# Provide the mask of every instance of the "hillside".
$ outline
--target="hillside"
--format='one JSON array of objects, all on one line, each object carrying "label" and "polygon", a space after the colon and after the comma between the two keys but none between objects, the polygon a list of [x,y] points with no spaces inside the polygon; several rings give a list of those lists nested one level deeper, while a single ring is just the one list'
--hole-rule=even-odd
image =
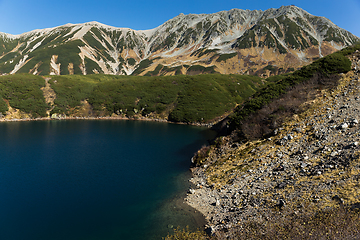
[{"label": "hillside", "polygon": [[244,101],[267,82],[256,76],[222,75],[216,74],[192,76],[167,76],[157,77],[135,76],[94,75],[84,76],[79,75],[51,76],[44,77],[27,74],[15,74],[6,76],[0,76],[0,120],[34,119],[38,118],[45,119],[94,118],[141,119],[201,124],[213,124],[220,120],[230,113],[236,106]]},{"label": "hillside", "polygon": [[[231,238],[236,239],[315,239],[326,236],[330,239],[359,239],[358,211],[360,192],[359,178],[360,174],[359,142],[360,96],[360,45],[353,47],[319,60],[312,64],[290,75],[284,76],[255,94],[260,100],[259,106],[254,105],[255,97],[238,107],[229,123],[241,121],[231,134],[217,138],[211,146],[205,146],[194,156],[193,161],[196,166],[193,170],[194,176],[191,180],[196,188],[190,190],[185,202],[204,214],[208,222],[208,227],[217,239]],[[285,90],[276,95],[274,89],[279,89],[285,85]],[[272,130],[262,132],[260,138],[257,130],[262,128]],[[274,118],[281,123],[272,125],[270,120]],[[255,110],[249,113],[247,106],[253,106]],[[270,92],[272,97],[265,101]],[[190,234],[182,231],[177,234]],[[310,78],[305,76],[311,72]]]},{"label": "hillside", "polygon": [[269,9],[265,11],[255,11],[235,9],[211,14],[182,14],[166,22],[155,29],[138,31],[126,28],[117,28],[94,22],[79,24],[68,24],[58,27],[33,31],[16,36],[0,32],[0,74],[28,73],[39,75],[62,75],[81,74],[85,75],[99,73],[117,75],[174,75],[185,74],[190,75],[208,73],[235,74],[256,74],[264,77],[294,70],[315,60],[350,45],[359,40],[359,38],[338,27],[326,18],[314,16],[295,6],[284,6],[278,9]]}]

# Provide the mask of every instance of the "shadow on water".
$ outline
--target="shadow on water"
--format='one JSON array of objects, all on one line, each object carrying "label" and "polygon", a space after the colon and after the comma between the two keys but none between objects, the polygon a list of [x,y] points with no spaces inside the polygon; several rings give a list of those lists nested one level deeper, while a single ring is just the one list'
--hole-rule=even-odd
[{"label": "shadow on water", "polygon": [[[202,146],[207,144],[215,138],[217,134],[217,132],[213,130],[209,129],[205,129],[203,130],[198,132],[198,134],[199,138],[192,142],[181,147],[181,148],[175,153],[184,158],[189,159],[188,163],[190,164],[185,167],[189,167],[191,164],[190,160],[193,156]],[[184,162],[180,162],[184,164],[186,163]]]},{"label": "shadow on water", "polygon": [[191,165],[191,158],[203,145],[207,144],[216,137],[217,133],[216,131],[209,129],[205,129],[198,132],[199,139],[197,139],[191,143],[185,145],[175,153],[188,161],[176,162],[178,168],[187,168],[187,171],[176,177],[177,188],[181,190],[161,204],[156,212],[158,214],[151,221],[158,222],[154,219],[158,218],[159,222],[164,220],[163,224],[161,234],[156,234],[150,239],[159,239],[169,234],[173,234],[176,227],[184,228],[188,226],[190,230],[203,229],[206,223],[205,217],[201,213],[184,202],[187,194],[187,189],[195,187],[189,181],[191,177],[191,173],[189,169]]}]

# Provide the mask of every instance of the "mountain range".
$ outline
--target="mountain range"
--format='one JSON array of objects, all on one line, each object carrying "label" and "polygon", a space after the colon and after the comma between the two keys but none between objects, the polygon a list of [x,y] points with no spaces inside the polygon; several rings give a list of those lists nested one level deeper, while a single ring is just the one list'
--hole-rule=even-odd
[{"label": "mountain range", "polygon": [[300,8],[292,5],[263,11],[259,10],[252,11],[236,9],[210,14],[199,14],[179,15],[156,28],[149,30],[134,30],[127,28],[118,28],[109,26],[96,22],[90,22],[82,24],[67,24],[59,27],[36,30],[18,35],[0,33],[0,74],[28,73],[40,75],[95,74],[100,73],[118,75],[165,75],[214,73],[229,74],[256,74],[260,76],[267,76],[293,70],[331,53],[360,41],[358,37],[345,30],[340,28],[326,18],[312,15]]}]

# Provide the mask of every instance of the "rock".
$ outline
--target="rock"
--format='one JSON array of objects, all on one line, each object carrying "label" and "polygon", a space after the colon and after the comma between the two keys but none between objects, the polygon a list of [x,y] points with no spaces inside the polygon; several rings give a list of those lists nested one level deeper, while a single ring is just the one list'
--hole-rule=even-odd
[{"label": "rock", "polygon": [[66,117],[66,115],[64,114],[57,114],[55,113],[51,115],[51,119],[58,119],[59,120]]},{"label": "rock", "polygon": [[273,169],[273,171],[277,172],[278,171],[284,171],[285,169],[286,168],[282,165],[279,165],[279,166]]},{"label": "rock", "polygon": [[333,151],[330,155],[332,157],[334,157],[339,154],[338,153],[337,151]]},{"label": "rock", "polygon": [[277,129],[276,128],[273,132],[273,136],[276,136],[278,134],[279,130]]},{"label": "rock", "polygon": [[283,199],[280,199],[278,203],[277,205],[276,203],[276,207],[277,207],[281,210],[284,206],[285,208],[286,203],[285,202]]},{"label": "rock", "polygon": [[346,123],[344,123],[340,125],[339,128],[340,130],[344,130],[348,128],[350,126]]},{"label": "rock", "polygon": [[350,124],[350,127],[354,127],[359,123],[357,119],[353,119]]},{"label": "rock", "polygon": [[335,195],[332,199],[339,203],[339,204],[343,205],[344,203],[343,199],[342,199],[337,195]]},{"label": "rock", "polygon": [[295,128],[294,131],[298,133],[301,133],[302,131],[302,129],[300,128]]},{"label": "rock", "polygon": [[315,204],[316,203],[320,201],[320,198],[317,196],[312,196],[312,200]]},{"label": "rock", "polygon": [[195,193],[195,190],[194,189],[190,189],[189,188],[188,193],[193,194]]},{"label": "rock", "polygon": [[276,188],[281,189],[285,188],[288,184],[289,183],[285,181],[280,183],[276,186]]},{"label": "rock", "polygon": [[305,163],[301,163],[300,166],[300,168],[304,168],[308,166],[309,165]]}]

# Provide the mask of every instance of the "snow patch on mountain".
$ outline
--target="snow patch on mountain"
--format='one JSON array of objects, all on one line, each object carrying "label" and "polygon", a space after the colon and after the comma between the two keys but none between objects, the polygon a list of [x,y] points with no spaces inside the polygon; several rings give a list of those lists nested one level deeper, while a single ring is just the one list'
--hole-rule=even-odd
[{"label": "snow patch on mountain", "polygon": [[27,55],[26,55],[15,65],[14,69],[9,73],[11,74],[15,74],[22,66],[26,64],[26,60],[27,60],[29,56]]},{"label": "snow patch on mountain", "polygon": [[29,52],[32,52],[42,44],[42,41],[41,41],[37,43],[32,47],[32,50],[31,48]]},{"label": "snow patch on mountain", "polygon": [[139,34],[145,36],[143,37],[149,38],[154,35],[154,34],[158,29],[159,27],[156,28],[148,30],[135,30],[135,32]]},{"label": "snow patch on mountain", "polygon": [[5,40],[13,40],[17,38],[18,38],[19,35],[14,35],[6,33],[4,33],[0,32],[0,37],[4,39]]},{"label": "snow patch on mountain", "polygon": [[[64,38],[65,38],[71,35],[76,31],[82,27],[79,25],[67,24],[63,26],[71,27],[71,31],[64,36]],[[73,36],[73,38],[66,40],[69,41],[70,41],[74,39],[78,39],[74,37],[76,36]]]},{"label": "snow patch on mountain", "polygon": [[72,39],[80,39],[93,27],[90,25],[81,25],[81,29],[77,32],[74,35]]}]

